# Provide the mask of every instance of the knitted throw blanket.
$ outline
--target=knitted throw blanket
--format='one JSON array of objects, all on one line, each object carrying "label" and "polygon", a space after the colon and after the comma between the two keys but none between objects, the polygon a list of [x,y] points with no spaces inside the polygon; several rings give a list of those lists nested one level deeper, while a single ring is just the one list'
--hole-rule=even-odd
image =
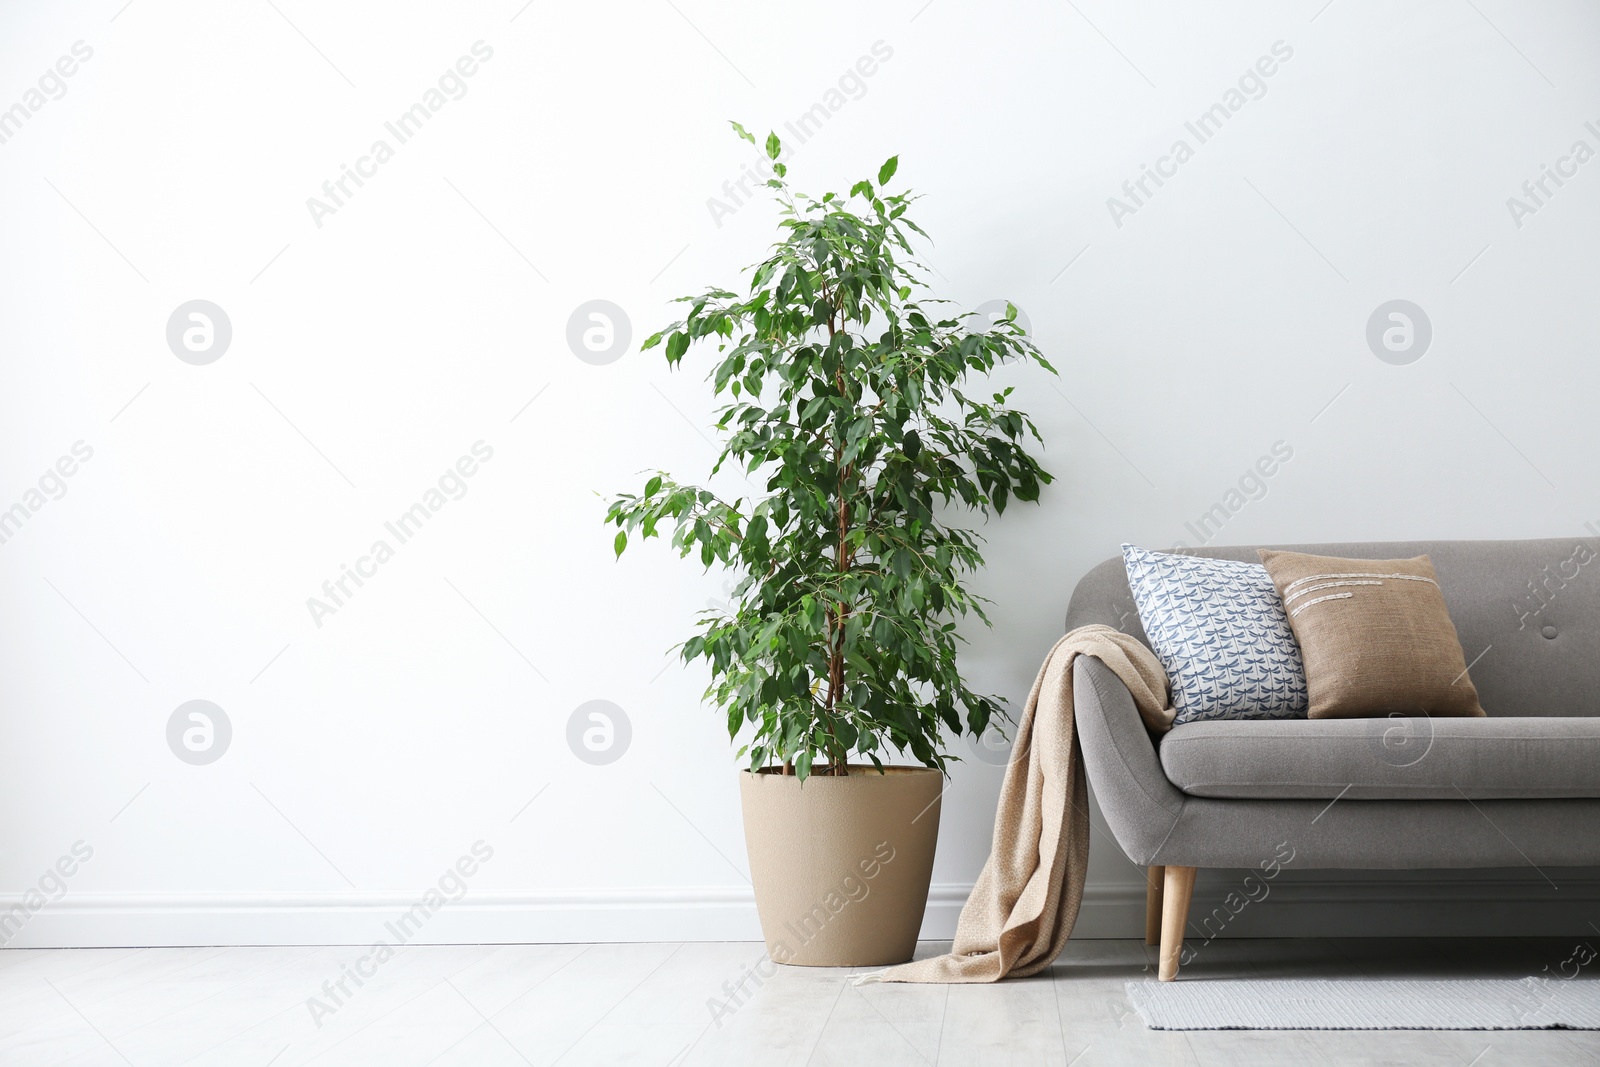
[{"label": "knitted throw blanket", "polygon": [[1168,678],[1154,654],[1138,640],[1106,625],[1089,625],[1066,634],[1049,652],[1038,674],[1017,729],[998,804],[991,853],[962,912],[951,953],[863,975],[857,981],[933,983],[981,983],[1032,975],[1048,968],[1065,947],[1080,908],[1088,859],[1090,826],[1085,771],[1074,723],[1073,664],[1079,655],[1097,656],[1127,685],[1147,726],[1155,734],[1171,728],[1174,712],[1168,702]]}]

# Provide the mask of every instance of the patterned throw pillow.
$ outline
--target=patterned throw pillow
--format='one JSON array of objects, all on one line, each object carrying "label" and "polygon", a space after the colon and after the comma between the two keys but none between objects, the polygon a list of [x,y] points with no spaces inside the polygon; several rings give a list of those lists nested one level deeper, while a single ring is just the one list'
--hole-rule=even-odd
[{"label": "patterned throw pillow", "polygon": [[1125,543],[1122,548],[1132,594],[1150,644],[1169,676],[1176,724],[1203,720],[1306,718],[1308,703],[1306,677],[1298,645],[1288,623],[1280,596],[1264,566],[1251,563],[1145,551]]}]

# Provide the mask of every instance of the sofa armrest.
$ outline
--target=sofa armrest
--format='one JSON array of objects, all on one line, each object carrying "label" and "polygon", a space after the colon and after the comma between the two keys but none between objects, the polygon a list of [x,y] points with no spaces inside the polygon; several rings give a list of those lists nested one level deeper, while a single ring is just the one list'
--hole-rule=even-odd
[{"label": "sofa armrest", "polygon": [[1126,686],[1099,658],[1081,655],[1074,664],[1074,703],[1076,726],[1089,778],[1104,817],[1120,847],[1135,864],[1148,865],[1174,828],[1185,802],[1184,795],[1169,782],[1160,764],[1154,744]]}]

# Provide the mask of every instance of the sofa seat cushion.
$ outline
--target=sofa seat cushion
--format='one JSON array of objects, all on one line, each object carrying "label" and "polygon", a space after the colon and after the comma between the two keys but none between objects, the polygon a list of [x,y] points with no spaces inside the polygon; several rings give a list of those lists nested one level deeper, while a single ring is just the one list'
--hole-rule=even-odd
[{"label": "sofa seat cushion", "polygon": [[1485,799],[1600,798],[1600,717],[1429,718],[1417,717],[1283,721],[1225,721],[1179,724],[1160,741],[1159,754],[1167,778],[1184,793],[1199,797],[1245,799]]}]

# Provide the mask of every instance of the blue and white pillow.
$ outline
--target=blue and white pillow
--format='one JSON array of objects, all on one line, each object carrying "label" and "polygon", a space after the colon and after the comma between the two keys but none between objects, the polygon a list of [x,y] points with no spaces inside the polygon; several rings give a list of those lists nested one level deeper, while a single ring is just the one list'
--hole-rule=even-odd
[{"label": "blue and white pillow", "polygon": [[1125,543],[1122,549],[1132,594],[1149,641],[1169,677],[1176,723],[1228,719],[1305,719],[1308,706],[1307,684],[1299,647],[1288,625],[1281,598],[1262,564],[1146,551]]}]

